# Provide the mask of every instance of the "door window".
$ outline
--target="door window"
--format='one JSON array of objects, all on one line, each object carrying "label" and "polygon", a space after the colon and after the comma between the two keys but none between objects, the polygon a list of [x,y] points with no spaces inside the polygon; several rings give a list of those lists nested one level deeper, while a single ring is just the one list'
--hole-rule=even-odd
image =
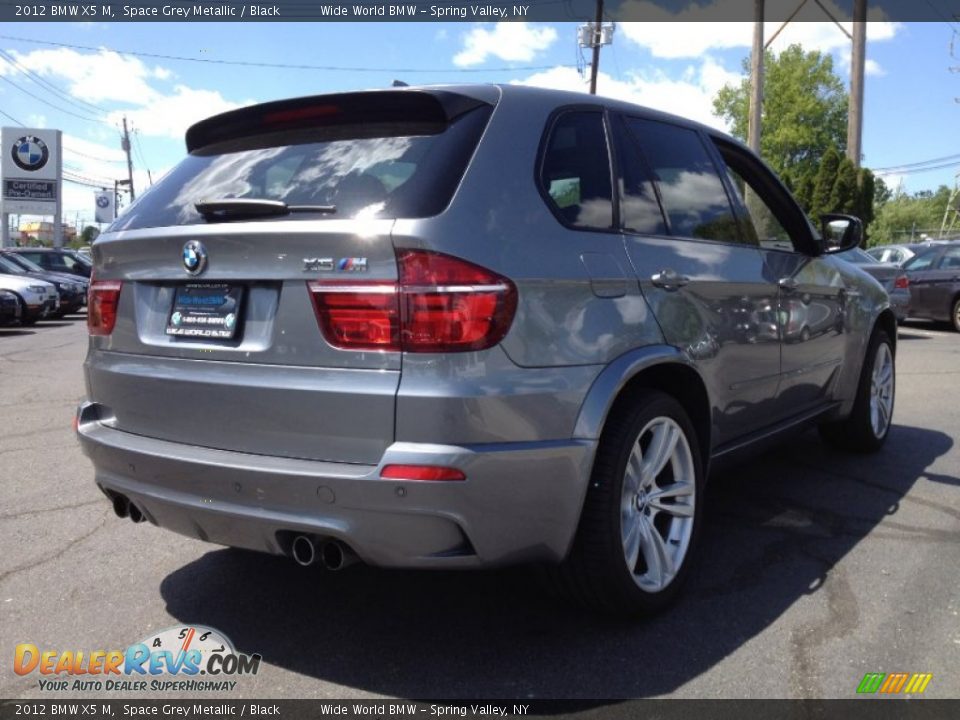
[{"label": "door window", "polygon": [[643,234],[666,235],[667,229],[664,217],[640,147],[634,135],[628,131],[621,120],[614,124],[619,169],[618,186],[620,198],[620,214],[622,226],[625,230]]},{"label": "door window", "polygon": [[746,233],[752,241],[767,249],[793,251],[793,245],[792,240],[775,215],[773,211],[756,189],[751,186],[739,173],[728,167],[727,171],[731,182],[737,193],[740,200],[747,212],[748,222],[744,223]]},{"label": "door window", "polygon": [[744,242],[720,176],[698,133],[690,129],[667,123],[637,118],[628,118],[626,122],[631,133],[642,149],[660,193],[663,208],[669,222],[671,235],[731,242]]},{"label": "door window", "polygon": [[950,270],[960,268],[960,247],[951,247],[945,251],[938,265],[939,269]]},{"label": "door window", "polygon": [[597,111],[566,112],[558,118],[552,127],[541,167],[540,180],[541,186],[554,212],[564,223],[578,228],[611,229],[613,225],[613,204],[609,156],[602,114]]},{"label": "door window", "polygon": [[907,262],[904,266],[904,270],[917,271],[927,270],[932,267],[937,255],[937,251],[935,250],[916,256]]}]

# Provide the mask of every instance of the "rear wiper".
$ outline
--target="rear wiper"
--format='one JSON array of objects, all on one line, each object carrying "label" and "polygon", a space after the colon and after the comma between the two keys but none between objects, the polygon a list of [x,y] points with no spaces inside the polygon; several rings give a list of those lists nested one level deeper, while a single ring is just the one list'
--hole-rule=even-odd
[{"label": "rear wiper", "polygon": [[332,214],[336,212],[336,205],[290,205],[280,200],[235,198],[196,202],[194,206],[199,213],[208,221],[235,219],[250,217],[281,216],[293,213],[317,213]]}]

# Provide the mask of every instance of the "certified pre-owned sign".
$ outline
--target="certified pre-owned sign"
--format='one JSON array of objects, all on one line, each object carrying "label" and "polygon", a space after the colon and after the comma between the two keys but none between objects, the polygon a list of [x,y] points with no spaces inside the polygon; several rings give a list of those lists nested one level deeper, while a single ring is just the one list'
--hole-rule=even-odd
[{"label": "certified pre-owned sign", "polygon": [[2,131],[0,162],[2,166],[2,181],[0,185],[4,213],[33,213],[43,215],[56,214],[59,210],[61,174],[61,134],[60,130],[4,127]]}]

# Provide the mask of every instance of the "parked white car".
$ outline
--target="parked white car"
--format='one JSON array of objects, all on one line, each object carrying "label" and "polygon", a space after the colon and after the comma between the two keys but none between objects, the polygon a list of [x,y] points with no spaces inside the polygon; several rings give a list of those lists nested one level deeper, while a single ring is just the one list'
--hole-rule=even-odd
[{"label": "parked white car", "polygon": [[23,276],[0,274],[0,290],[7,290],[15,294],[20,304],[20,321],[22,325],[32,325],[38,320],[52,315],[59,310],[59,297],[56,287],[51,283]]}]

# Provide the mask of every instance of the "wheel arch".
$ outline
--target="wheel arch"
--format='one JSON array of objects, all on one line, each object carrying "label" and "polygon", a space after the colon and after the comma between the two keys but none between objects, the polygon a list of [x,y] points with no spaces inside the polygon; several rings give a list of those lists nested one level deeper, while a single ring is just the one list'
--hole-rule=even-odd
[{"label": "wheel arch", "polygon": [[695,427],[703,468],[707,468],[711,450],[711,409],[709,395],[705,382],[691,361],[677,349],[669,346],[655,346],[625,354],[606,367],[594,382],[581,408],[575,427],[574,437],[597,440],[603,433],[607,420],[617,403],[627,402],[637,388],[655,389],[669,394],[682,404]]},{"label": "wheel arch", "polygon": [[890,339],[894,355],[896,354],[897,342],[898,326],[895,313],[890,307],[886,307],[878,316],[875,322],[871,335],[879,329],[883,329],[887,334]]}]

